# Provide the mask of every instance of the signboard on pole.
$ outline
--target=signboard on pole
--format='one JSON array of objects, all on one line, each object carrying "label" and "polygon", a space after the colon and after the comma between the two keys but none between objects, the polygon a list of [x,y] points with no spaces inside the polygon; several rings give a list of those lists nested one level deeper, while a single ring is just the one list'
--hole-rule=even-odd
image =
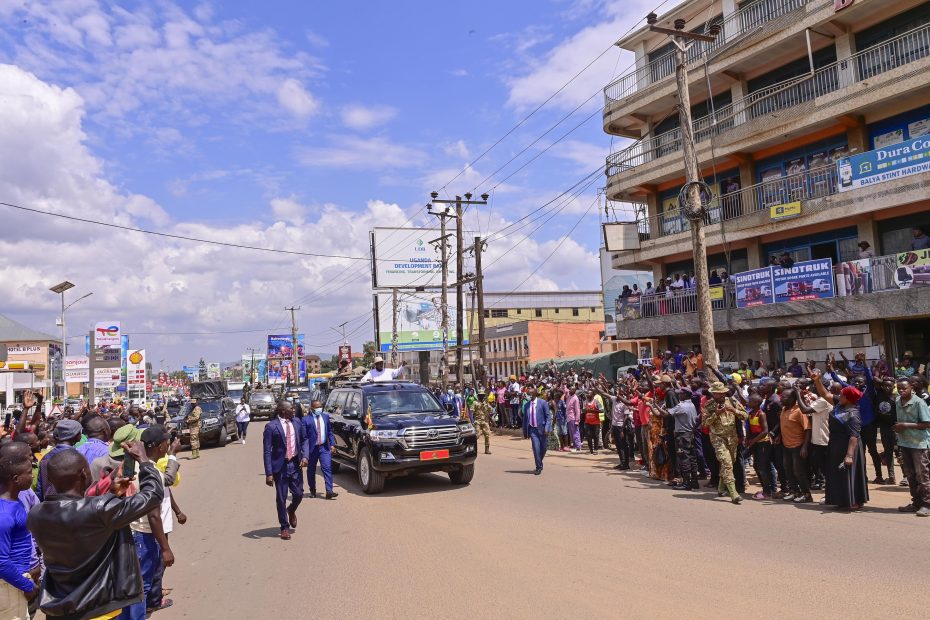
[{"label": "signboard on pole", "polygon": [[793,301],[830,298],[835,296],[833,281],[833,271],[832,260],[828,258],[809,261],[797,262],[791,268],[772,267],[775,302]]},{"label": "signboard on pole", "polygon": [[129,339],[128,335],[121,335],[120,354],[120,360],[121,380],[120,384],[117,388],[117,391],[122,392],[127,392],[127,360],[129,353]]},{"label": "signboard on pole", "polygon": [[221,379],[221,367],[220,363],[212,362],[207,364],[207,373],[208,379]]},{"label": "signboard on pole", "polygon": [[243,376],[245,381],[250,381],[252,374],[252,365],[254,359],[255,373],[255,382],[261,382],[265,381],[267,365],[266,356],[264,353],[257,353],[253,354],[243,354],[242,358]]},{"label": "signboard on pole", "polygon": [[338,357],[340,362],[345,361],[349,361],[351,364],[352,358],[352,349],[350,345],[343,345],[339,347]]},{"label": "signboard on pole", "polygon": [[734,283],[738,308],[743,308],[774,303],[772,276],[772,267],[761,268],[731,275],[731,279]]},{"label": "signboard on pole", "polygon": [[103,321],[95,323],[95,332],[94,345],[99,348],[110,347],[119,347],[121,343],[120,321]]},{"label": "signboard on pole", "polygon": [[199,367],[195,366],[185,366],[181,367],[183,371],[187,376],[190,381],[196,381],[199,374]]},{"label": "signboard on pole", "polygon": [[[374,228],[373,233],[374,288],[427,287],[437,287],[441,285],[442,266],[439,253],[430,242],[439,238],[441,234],[440,229],[412,228]],[[450,260],[448,282],[456,282],[455,262]]]},{"label": "signboard on pole", "polygon": [[87,383],[89,380],[89,360],[88,356],[65,356],[65,362],[64,375],[66,383]]},{"label": "signboard on pole", "polygon": [[120,370],[117,366],[110,368],[95,368],[93,374],[95,388],[110,389],[116,388],[120,383]]},{"label": "signboard on pole", "polygon": [[[267,358],[293,358],[293,337],[290,333],[285,335],[268,335],[268,341]],[[305,342],[305,338],[304,334],[297,334],[297,353],[299,357],[304,357]]]},{"label": "signboard on pole", "polygon": [[[422,293],[403,293],[398,296],[397,322],[398,328],[398,351],[421,351],[442,350],[443,344],[441,302],[441,293],[424,292]],[[392,309],[393,305],[391,293],[379,293],[377,297],[380,310],[378,314],[378,329],[381,352],[390,352],[393,332]],[[449,303],[447,311],[448,315],[448,348],[456,346],[455,334],[456,330],[456,311],[453,303]],[[468,333],[464,344],[468,343]]]},{"label": "signboard on pole", "polygon": [[145,385],[147,378],[146,373],[145,350],[134,350],[129,352],[127,359],[127,387],[130,389],[139,389]]},{"label": "signboard on pole", "polygon": [[842,158],[837,161],[837,168],[839,179],[839,190],[843,192],[921,173],[930,170],[930,136],[924,135],[908,141],[890,145]]}]

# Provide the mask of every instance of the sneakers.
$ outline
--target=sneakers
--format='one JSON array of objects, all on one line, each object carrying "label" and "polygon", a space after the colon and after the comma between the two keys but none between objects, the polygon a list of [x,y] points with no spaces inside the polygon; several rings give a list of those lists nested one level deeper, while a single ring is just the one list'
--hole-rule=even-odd
[{"label": "sneakers", "polygon": [[579,453],[579,450],[576,448],[572,448],[570,452],[573,454]]},{"label": "sneakers", "polygon": [[878,485],[883,485],[886,483],[885,482],[884,478],[880,476],[876,476],[872,481],[873,484]]},{"label": "sneakers", "polygon": [[918,508],[913,504],[907,504],[909,505],[899,506],[898,511],[902,513],[914,513],[918,512]]},{"label": "sneakers", "polygon": [[923,507],[916,511],[916,516],[921,517],[930,517],[930,510],[927,506],[923,506]]},{"label": "sneakers", "polygon": [[796,504],[808,503],[812,503],[814,498],[809,494],[804,495],[799,495],[795,497],[792,501]]},{"label": "sneakers", "polygon": [[906,478],[899,483],[899,486],[904,487],[910,486]]},{"label": "sneakers", "polygon": [[782,500],[788,502],[788,501],[792,501],[795,499],[796,495],[792,492],[788,492],[781,497]]}]

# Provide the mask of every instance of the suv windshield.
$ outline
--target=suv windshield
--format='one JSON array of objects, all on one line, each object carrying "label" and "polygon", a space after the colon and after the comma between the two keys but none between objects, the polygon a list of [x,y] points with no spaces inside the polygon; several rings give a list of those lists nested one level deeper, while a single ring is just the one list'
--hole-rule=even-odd
[{"label": "suv windshield", "polygon": [[274,401],[273,395],[268,393],[260,393],[256,394],[252,394],[251,398],[251,402],[264,404],[267,403],[273,403]]},{"label": "suv windshield", "polygon": [[431,393],[424,391],[400,390],[385,391],[370,393],[366,396],[373,416],[407,413],[418,413],[429,412],[446,413],[444,409]]}]

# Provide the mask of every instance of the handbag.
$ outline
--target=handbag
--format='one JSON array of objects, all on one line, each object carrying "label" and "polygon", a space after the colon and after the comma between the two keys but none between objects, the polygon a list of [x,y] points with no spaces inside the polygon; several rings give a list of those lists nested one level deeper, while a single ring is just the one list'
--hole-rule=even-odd
[{"label": "handbag", "polygon": [[668,456],[663,442],[656,445],[653,451],[653,460],[657,466],[661,467],[665,465],[668,461]]}]

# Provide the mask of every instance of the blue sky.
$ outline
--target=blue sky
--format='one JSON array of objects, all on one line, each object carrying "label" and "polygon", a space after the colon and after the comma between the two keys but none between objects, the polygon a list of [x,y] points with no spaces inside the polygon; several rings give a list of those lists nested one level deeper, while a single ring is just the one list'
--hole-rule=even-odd
[{"label": "blue sky", "polygon": [[[357,255],[365,254],[370,226],[403,224],[441,186],[645,14],[654,2],[582,0],[447,3],[418,1],[352,3],[266,2],[182,3],[79,0],[22,3],[0,0],[0,17],[7,26],[0,35],[0,105],[16,138],[1,142],[0,200],[47,210],[165,231],[262,246]],[[304,297],[310,301],[300,320],[319,327],[307,341],[329,347],[328,327],[370,309],[370,289],[362,277],[339,287],[339,279],[356,272],[344,262],[284,259],[242,251],[198,247],[3,211],[8,225],[0,238],[5,257],[46,247],[39,262],[0,265],[0,281],[15,293],[2,311],[39,329],[54,330],[54,302],[44,290],[65,276],[96,294],[74,310],[79,325],[107,316],[121,318],[133,332],[167,335],[139,337],[132,346],[159,346],[177,364],[199,354],[228,361],[257,338],[251,333],[178,337],[168,332],[244,331],[282,325],[282,306]],[[469,228],[495,232],[553,197],[602,164],[611,144],[596,113],[591,121],[494,191],[491,217],[467,221]],[[633,60],[612,49],[576,82],[446,190],[467,192]],[[592,203],[599,181],[528,240],[520,229],[490,247],[490,261],[518,243],[488,275],[491,290],[510,290],[532,272]],[[523,288],[558,289],[599,288],[597,208]],[[597,96],[582,111],[477,190],[490,191],[507,174],[602,105]],[[354,324],[356,345],[373,333],[363,316]],[[11,230],[15,225],[38,232],[29,244]]]}]

